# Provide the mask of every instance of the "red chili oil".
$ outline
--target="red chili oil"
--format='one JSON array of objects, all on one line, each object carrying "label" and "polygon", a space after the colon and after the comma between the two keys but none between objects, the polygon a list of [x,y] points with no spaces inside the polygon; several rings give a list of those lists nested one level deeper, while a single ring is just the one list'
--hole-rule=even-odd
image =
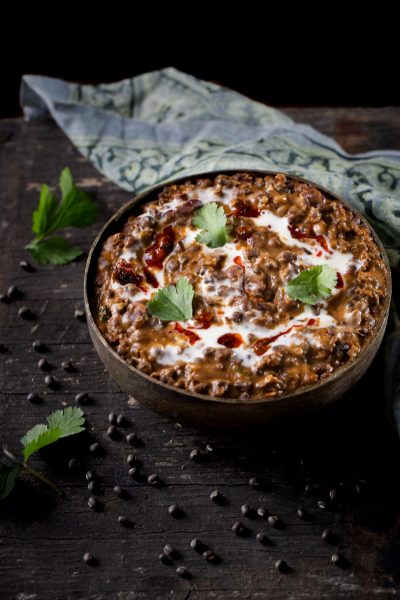
[{"label": "red chili oil", "polygon": [[245,204],[244,202],[240,202],[235,205],[235,209],[232,215],[244,217],[254,218],[259,217],[260,213],[259,209],[255,206],[250,204]]},{"label": "red chili oil", "polygon": [[145,291],[145,289],[140,285],[143,281],[143,276],[138,274],[134,269],[131,264],[124,260],[125,259],[120,259],[117,263],[114,269],[113,273],[113,277],[116,281],[122,285],[133,284]]},{"label": "red chili oil", "polygon": [[240,267],[244,270],[245,270],[245,266],[244,266],[242,258],[239,256],[235,256],[237,257],[234,257],[233,261],[236,265]]},{"label": "red chili oil", "polygon": [[195,323],[194,329],[207,329],[210,327],[213,320],[213,313],[204,309],[199,312],[195,317]]},{"label": "red chili oil", "polygon": [[159,287],[159,283],[157,279],[153,273],[146,267],[143,269],[146,281],[146,282],[154,288],[158,288]]},{"label": "red chili oil", "polygon": [[[295,328],[301,328],[305,326],[302,324],[295,324],[286,330],[268,338],[263,338],[259,340],[254,344],[253,348],[255,353],[259,356],[263,355],[266,351],[271,343],[280,337],[290,332]],[[316,319],[311,318],[307,320],[306,326],[312,326],[316,324]]]},{"label": "red chili oil", "polygon": [[180,333],[181,333],[189,338],[190,344],[193,344],[192,345],[200,339],[201,339],[199,335],[192,331],[183,327],[178,323],[175,324],[175,329]]},{"label": "red chili oil", "polygon": [[[306,238],[311,239],[315,239],[319,244],[328,254],[334,254],[328,247],[327,243],[325,239],[322,235],[316,235],[313,231],[309,232],[304,232],[300,230],[297,226],[289,226],[289,230],[291,235],[294,239],[302,239]],[[319,254],[316,255],[319,256]]]},{"label": "red chili oil", "polygon": [[236,348],[240,346],[243,342],[243,340],[240,334],[234,333],[228,333],[223,335],[218,338],[218,343],[228,348]]},{"label": "red chili oil", "polygon": [[156,235],[155,242],[148,248],[145,251],[144,257],[146,262],[149,267],[154,267],[160,269],[162,268],[164,260],[173,250],[175,241],[175,234],[172,226],[168,226],[162,231]]},{"label": "red chili oil", "polygon": [[337,283],[335,287],[338,289],[344,288],[344,281],[342,276],[338,271],[337,273]]}]

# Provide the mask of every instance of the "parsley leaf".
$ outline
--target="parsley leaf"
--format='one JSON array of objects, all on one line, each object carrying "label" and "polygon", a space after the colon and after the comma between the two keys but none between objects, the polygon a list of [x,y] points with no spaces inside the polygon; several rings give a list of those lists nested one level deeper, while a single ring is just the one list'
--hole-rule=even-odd
[{"label": "parsley leaf", "polygon": [[21,440],[24,447],[23,454],[24,460],[27,461],[33,453],[37,452],[40,449],[56,441],[60,438],[60,430],[56,428],[50,430],[44,425],[37,425],[29,431]]},{"label": "parsley leaf", "polygon": [[0,500],[4,499],[9,495],[13,488],[16,480],[22,467],[18,464],[12,467],[5,465],[0,463]]},{"label": "parsley leaf", "polygon": [[60,438],[65,437],[79,433],[84,429],[84,412],[79,408],[67,407],[63,410],[57,410],[48,416],[47,420],[49,428],[59,428],[61,433]]},{"label": "parsley leaf", "polygon": [[331,295],[333,289],[337,282],[337,273],[333,268],[327,265],[320,265],[304,270],[286,285],[285,289],[287,293],[292,300],[299,300],[304,303],[309,304],[314,304],[321,300],[326,298]]},{"label": "parsley leaf", "polygon": [[83,254],[82,250],[75,246],[70,245],[68,241],[60,237],[54,237],[38,241],[36,240],[30,243],[26,248],[30,251],[32,255],[41,265],[54,264],[59,265],[68,263]]},{"label": "parsley leaf", "polygon": [[6,498],[13,489],[15,481],[22,470],[36,478],[47,485],[60,495],[62,495],[62,490],[41,473],[28,464],[30,456],[42,448],[51,444],[61,438],[73,435],[79,433],[84,430],[84,413],[80,408],[68,407],[63,410],[57,410],[47,417],[47,424],[39,424],[30,429],[20,440],[24,448],[22,462],[4,447],[2,452],[15,464],[11,467],[0,463],[0,500]]},{"label": "parsley leaf", "polygon": [[148,302],[147,307],[151,315],[167,321],[184,321],[191,318],[193,314],[192,303],[194,295],[194,291],[192,286],[189,282],[186,277],[180,277],[176,285],[170,285],[165,288],[159,289],[150,301]]},{"label": "parsley leaf", "polygon": [[203,231],[196,236],[196,240],[212,248],[216,248],[224,245],[229,239],[227,227],[227,218],[223,207],[214,202],[203,205],[199,210],[198,210],[192,220],[192,224],[196,227],[203,229]]},{"label": "parsley leaf", "polygon": [[60,438],[75,434],[83,431],[84,417],[82,410],[79,408],[68,407],[63,410],[58,410],[51,414],[47,419],[48,425],[40,424],[36,425],[23,436],[20,441],[24,447],[23,454],[24,460],[27,461],[31,455],[40,449],[56,441]]},{"label": "parsley leaf", "polygon": [[73,260],[82,254],[81,250],[73,246],[65,239],[58,237],[49,237],[53,232],[69,227],[83,228],[93,223],[98,215],[98,208],[87,193],[75,186],[71,173],[68,168],[64,168],[60,176],[59,184],[62,196],[60,202],[47,185],[43,184],[40,195],[38,208],[33,213],[32,231],[36,234],[36,238],[25,247],[40,264],[64,264]]}]

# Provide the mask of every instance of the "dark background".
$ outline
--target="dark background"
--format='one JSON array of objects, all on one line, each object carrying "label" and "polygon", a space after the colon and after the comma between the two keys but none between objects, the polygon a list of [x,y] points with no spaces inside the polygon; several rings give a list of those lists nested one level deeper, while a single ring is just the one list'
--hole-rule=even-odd
[{"label": "dark background", "polygon": [[22,73],[41,74],[84,83],[110,82],[169,66],[173,66],[195,76],[227,86],[262,102],[276,106],[349,106],[372,107],[400,105],[397,32],[391,30],[396,20],[382,10],[369,15],[366,9],[353,19],[337,7],[333,13],[322,7],[308,21],[304,6],[300,15],[294,13],[295,7],[284,6],[281,14],[260,11],[256,13],[234,6],[218,19],[204,7],[187,6],[175,18],[169,6],[165,8],[166,14],[161,14],[162,7],[149,5],[148,14],[143,14],[143,6],[134,16],[120,12],[99,10],[87,20],[69,5],[59,9],[59,15],[52,15],[47,8],[41,20],[36,5],[29,16],[22,6],[12,17],[0,19],[0,55],[2,59],[0,75],[0,118],[20,116],[18,93]]}]

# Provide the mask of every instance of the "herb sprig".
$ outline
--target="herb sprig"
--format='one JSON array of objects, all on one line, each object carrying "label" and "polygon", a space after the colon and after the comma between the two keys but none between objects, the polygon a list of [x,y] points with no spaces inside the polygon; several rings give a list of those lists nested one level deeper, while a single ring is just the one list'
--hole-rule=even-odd
[{"label": "herb sprig", "polygon": [[222,247],[229,239],[226,214],[223,207],[214,202],[212,202],[202,206],[196,213],[192,221],[193,226],[203,229],[196,237],[196,241],[204,244],[212,248]]},{"label": "herb sprig", "polygon": [[57,441],[58,439],[77,434],[84,430],[84,413],[80,408],[68,407],[63,410],[58,410],[54,412],[47,417],[47,424],[40,424],[36,425],[25,434],[20,440],[23,447],[23,459],[20,460],[6,448],[3,449],[4,454],[14,463],[11,467],[0,462],[0,500],[6,498],[11,492],[18,477],[23,470],[46,484],[58,494],[62,494],[61,489],[48,479],[39,471],[31,467],[28,463],[30,457],[40,449]]},{"label": "herb sprig", "polygon": [[151,315],[166,321],[185,321],[191,318],[193,314],[193,310],[192,306],[194,294],[194,289],[186,277],[180,277],[175,285],[170,285],[165,288],[159,289],[153,297],[147,304],[147,308]]},{"label": "herb sprig", "polygon": [[38,207],[33,213],[32,230],[36,237],[25,247],[41,265],[52,264],[64,264],[72,261],[82,254],[82,250],[72,245],[64,238],[52,235],[53,233],[68,227],[84,228],[92,224],[97,218],[99,211],[97,206],[86,192],[76,187],[69,169],[64,168],[60,176],[59,185],[61,192],[61,200],[50,190],[47,184],[42,184]]},{"label": "herb sprig", "polygon": [[287,293],[292,300],[299,300],[304,303],[312,305],[330,296],[337,282],[337,272],[331,267],[325,264],[312,267],[312,268],[302,271],[286,285],[285,289]]}]

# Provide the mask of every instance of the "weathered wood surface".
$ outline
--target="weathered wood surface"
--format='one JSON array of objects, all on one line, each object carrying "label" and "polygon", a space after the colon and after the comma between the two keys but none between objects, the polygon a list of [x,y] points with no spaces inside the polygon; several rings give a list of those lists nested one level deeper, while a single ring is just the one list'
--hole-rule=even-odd
[{"label": "weathered wood surface", "polygon": [[[400,595],[400,505],[399,444],[385,422],[381,393],[382,382],[380,363],[376,361],[364,379],[336,407],[313,421],[291,423],[257,437],[240,435],[232,438],[205,435],[156,416],[122,393],[104,371],[91,345],[86,325],[73,318],[73,309],[82,305],[83,260],[69,266],[39,268],[36,273],[25,273],[17,265],[26,255],[23,247],[30,239],[30,221],[42,181],[55,186],[61,167],[70,166],[77,182],[91,192],[102,207],[102,222],[130,196],[100,176],[51,121],[27,124],[19,120],[0,121],[0,168],[1,236],[0,293],[13,282],[24,292],[24,298],[8,305],[0,304],[0,341],[9,348],[1,357],[0,442],[17,452],[21,435],[55,409],[74,402],[77,391],[88,391],[95,401],[86,408],[91,433],[62,444],[57,453],[50,451],[36,463],[63,487],[66,495],[62,500],[26,478],[0,507],[0,599],[179,599],[305,599],[392,598]],[[400,109],[286,109],[290,116],[309,123],[334,136],[349,152],[388,147],[400,148]],[[109,411],[122,412],[135,421],[128,431],[136,431],[144,443],[138,450],[145,473],[157,472],[167,485],[159,489],[128,479],[125,459],[129,449],[125,442],[111,442],[105,436]],[[253,532],[250,538],[240,539],[230,531],[244,503],[256,507],[262,505],[280,516],[287,526],[280,532],[259,519],[243,519]],[[49,346],[48,358],[61,385],[59,391],[46,391],[43,372],[36,368],[40,355],[31,348],[32,340],[39,338]],[[100,477],[105,510],[101,513],[90,512],[84,472],[91,467]],[[221,556],[221,565],[211,565],[189,548],[191,538],[199,537]],[[166,542],[174,544],[184,556],[174,567],[160,564],[157,557]],[[191,462],[188,455],[194,447],[204,448],[206,443],[216,444],[217,451],[204,465]],[[73,232],[74,241],[87,250],[101,222],[86,230]],[[90,435],[100,441],[107,452],[101,459],[88,455]],[[339,494],[338,504],[323,510],[316,504],[335,488]],[[39,316],[34,322],[19,320],[16,311],[25,303]],[[331,556],[337,549],[350,561],[347,570],[331,565]],[[125,501],[113,496],[112,487],[117,484],[130,487],[131,499]],[[340,537],[336,546],[322,542],[321,533],[328,526]],[[217,487],[228,499],[224,506],[213,505],[208,494]],[[299,505],[315,514],[315,523],[305,523],[296,516]],[[130,515],[136,527],[123,531],[116,521],[119,514]],[[294,569],[287,575],[278,574],[273,565],[281,557]],[[186,513],[179,521],[168,515],[167,507],[176,502]],[[44,395],[43,405],[29,405],[25,396],[32,390]],[[189,582],[178,578],[174,569],[183,563],[194,576]],[[81,558],[89,550],[100,560],[97,568],[86,567]],[[262,547],[254,537],[258,531],[266,531],[275,544]],[[70,375],[61,370],[60,361],[71,357],[78,371]],[[72,455],[80,458],[80,470],[72,475],[65,466]],[[264,484],[262,491],[249,488],[248,478],[257,475]],[[307,482],[322,487],[317,496],[306,495],[304,489]]]}]

